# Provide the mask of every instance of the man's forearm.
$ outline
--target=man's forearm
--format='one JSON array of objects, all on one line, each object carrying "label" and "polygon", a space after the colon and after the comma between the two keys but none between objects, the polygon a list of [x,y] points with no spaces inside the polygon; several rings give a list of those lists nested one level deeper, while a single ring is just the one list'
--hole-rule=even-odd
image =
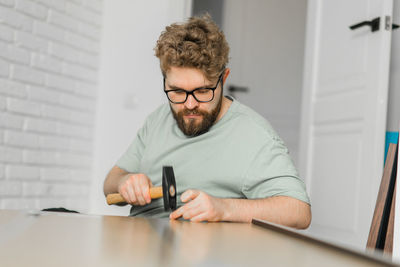
[{"label": "man's forearm", "polygon": [[252,218],[256,218],[266,220],[275,223],[300,229],[304,229],[308,227],[311,221],[311,210],[308,204],[294,198],[282,196],[277,196],[264,199],[257,199],[253,200],[245,199],[223,199],[226,207],[223,217],[223,221],[251,222]]},{"label": "man's forearm", "polygon": [[118,185],[122,177],[129,173],[123,170],[116,166],[112,168],[108,174],[104,182],[103,189],[105,195],[107,195],[111,193],[117,193],[118,191]]}]

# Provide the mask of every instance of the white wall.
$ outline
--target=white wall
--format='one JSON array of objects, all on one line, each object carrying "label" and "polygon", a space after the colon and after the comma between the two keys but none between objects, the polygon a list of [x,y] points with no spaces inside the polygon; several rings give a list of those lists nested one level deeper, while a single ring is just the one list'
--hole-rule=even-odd
[{"label": "white wall", "polygon": [[183,21],[184,15],[190,11],[189,1],[179,0],[171,1],[158,0],[144,1],[121,0],[117,2],[110,0],[104,0],[104,11],[100,71],[100,80],[96,123],[92,189],[91,194],[91,213],[127,215],[129,207],[107,207],[103,193],[103,182],[106,175],[121,155],[125,151],[144,121],[145,117],[166,99],[162,87],[162,79],[158,60],[154,55],[154,48],[161,31],[172,22]]},{"label": "white wall", "polygon": [[92,156],[92,135],[94,124],[95,103],[97,91],[97,74],[101,24],[102,0],[76,0],[72,1],[62,0],[0,0],[0,207],[4,209],[44,208],[61,206],[82,211],[88,210],[88,197]]}]

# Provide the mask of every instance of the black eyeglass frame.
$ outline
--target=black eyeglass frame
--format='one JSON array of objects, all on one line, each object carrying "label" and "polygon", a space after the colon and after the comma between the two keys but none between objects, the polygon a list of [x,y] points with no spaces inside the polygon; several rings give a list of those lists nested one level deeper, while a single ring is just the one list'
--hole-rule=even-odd
[{"label": "black eyeglass frame", "polygon": [[[186,102],[189,95],[192,95],[195,100],[200,103],[205,103],[210,102],[214,99],[215,95],[215,91],[217,88],[222,79],[222,77],[224,73],[224,70],[220,75],[217,82],[216,86],[211,88],[205,87],[195,88],[195,89],[191,91],[187,91],[183,89],[179,89],[165,90],[165,77],[163,77],[163,81],[164,91],[165,92],[168,99],[171,103],[177,104],[181,104]],[[202,90],[206,90],[204,89],[211,90],[212,90],[213,95],[211,99],[207,101],[199,101],[194,94],[195,91]],[[181,91],[186,93],[186,96],[184,101],[175,102],[170,99],[168,95],[169,92],[173,92],[174,91]],[[221,89],[223,89],[223,84],[222,82]]]}]

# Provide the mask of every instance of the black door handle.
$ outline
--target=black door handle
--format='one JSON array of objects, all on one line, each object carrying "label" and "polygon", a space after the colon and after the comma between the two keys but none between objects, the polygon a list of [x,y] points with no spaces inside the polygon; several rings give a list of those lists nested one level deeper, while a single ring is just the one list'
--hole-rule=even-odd
[{"label": "black door handle", "polygon": [[352,30],[354,30],[361,27],[365,26],[369,26],[371,27],[371,31],[374,32],[379,30],[380,22],[380,17],[378,17],[370,21],[364,21],[350,26],[348,27]]},{"label": "black door handle", "polygon": [[248,87],[238,86],[233,85],[229,85],[228,87],[229,95],[230,95],[234,98],[236,98],[235,96],[235,92],[245,92],[245,93],[249,91]]},{"label": "black door handle", "polygon": [[228,91],[232,93],[237,92],[248,92],[248,88],[246,87],[231,85],[228,87]]}]

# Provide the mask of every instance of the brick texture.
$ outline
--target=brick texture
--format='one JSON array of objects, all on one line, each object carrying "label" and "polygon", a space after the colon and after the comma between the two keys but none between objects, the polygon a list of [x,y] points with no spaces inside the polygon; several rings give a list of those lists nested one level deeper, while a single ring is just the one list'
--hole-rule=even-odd
[{"label": "brick texture", "polygon": [[0,0],[0,209],[38,209],[61,206],[84,212],[88,209],[92,159],[94,119],[96,103],[102,14],[102,0]]}]

